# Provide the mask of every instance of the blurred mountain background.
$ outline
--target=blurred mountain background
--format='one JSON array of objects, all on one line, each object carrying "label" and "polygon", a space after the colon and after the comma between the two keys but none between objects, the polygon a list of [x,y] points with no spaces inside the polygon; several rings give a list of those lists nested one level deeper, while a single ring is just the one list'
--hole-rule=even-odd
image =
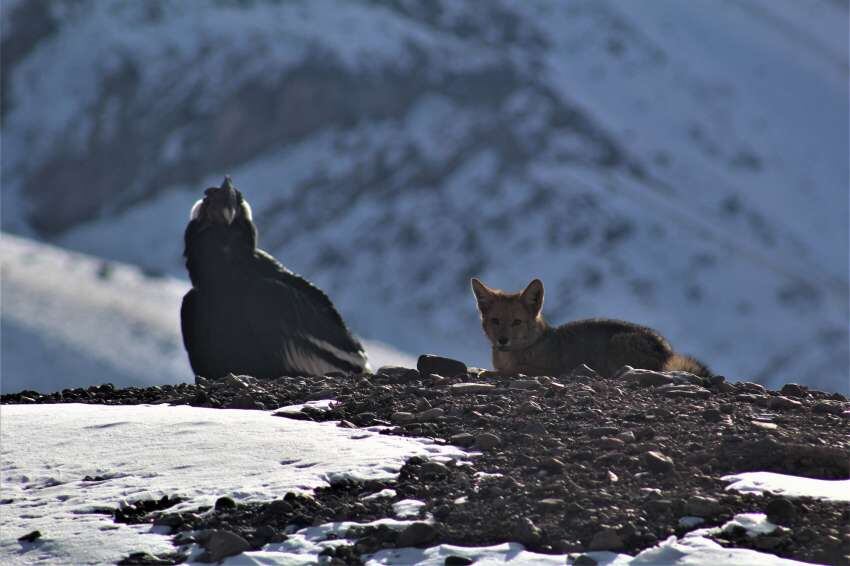
[{"label": "blurred mountain background", "polygon": [[[72,373],[91,383],[138,380],[130,370],[171,380],[192,379],[179,340],[179,296],[186,290],[182,235],[192,203],[229,173],[253,206],[262,247],[330,293],[354,332],[413,355],[430,351],[488,367],[488,353],[467,280],[476,275],[490,285],[516,291],[537,276],[547,285],[544,311],[553,324],[595,315],[622,318],[654,326],[679,350],[697,356],[726,377],[777,385],[791,381],[829,390],[850,392],[848,329],[848,2],[840,0],[608,1],[311,0],[123,1],[2,0],[2,21],[2,217],[3,239],[2,380],[6,392],[32,381],[46,390],[64,387]],[[136,340],[95,322],[105,308],[119,321],[133,319]],[[62,302],[51,303],[78,263],[85,273]],[[147,342],[159,344],[136,357],[130,352]]]}]

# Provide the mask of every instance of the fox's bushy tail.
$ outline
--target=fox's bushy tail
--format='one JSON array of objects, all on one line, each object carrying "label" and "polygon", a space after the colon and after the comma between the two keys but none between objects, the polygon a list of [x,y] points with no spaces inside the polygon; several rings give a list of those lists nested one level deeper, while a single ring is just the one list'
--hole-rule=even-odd
[{"label": "fox's bushy tail", "polygon": [[706,365],[692,357],[678,354],[674,354],[664,363],[663,371],[683,371],[704,377],[711,377],[713,374]]}]

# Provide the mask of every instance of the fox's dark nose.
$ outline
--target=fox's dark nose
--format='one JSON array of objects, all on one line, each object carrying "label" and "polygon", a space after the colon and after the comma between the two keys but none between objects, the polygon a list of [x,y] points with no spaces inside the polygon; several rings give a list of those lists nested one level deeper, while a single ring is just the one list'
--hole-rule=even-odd
[{"label": "fox's dark nose", "polygon": [[498,338],[498,343],[503,346],[507,344],[509,340],[509,339],[505,337],[502,337]]}]

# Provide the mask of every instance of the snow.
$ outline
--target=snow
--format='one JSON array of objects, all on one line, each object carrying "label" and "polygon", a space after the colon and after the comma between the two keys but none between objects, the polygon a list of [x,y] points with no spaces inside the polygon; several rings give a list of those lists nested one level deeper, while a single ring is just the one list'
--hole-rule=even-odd
[{"label": "snow", "polygon": [[[143,272],[137,267],[100,259],[3,233],[0,239],[0,262],[2,266],[2,333],[0,337],[0,390],[6,393],[25,389],[48,392],[109,382],[116,386],[139,386],[192,382],[194,377],[182,344],[179,315],[182,298],[189,288],[187,281]],[[393,365],[415,367],[416,359],[381,342],[365,340],[364,344],[372,366]]]},{"label": "snow", "polygon": [[393,511],[398,518],[414,518],[419,517],[422,509],[426,504],[425,502],[410,499],[406,499],[393,503]]},{"label": "snow", "polygon": [[[207,409],[182,406],[101,406],[72,404],[64,405],[3,405],[0,414],[3,454],[2,474],[3,498],[13,500],[3,505],[3,534],[0,543],[0,563],[39,562],[80,564],[114,562],[133,551],[164,552],[173,550],[168,538],[143,527],[113,524],[111,516],[95,512],[98,507],[117,508],[122,502],[176,495],[189,499],[171,509],[178,511],[213,504],[219,496],[227,495],[238,501],[274,500],[289,491],[305,491],[327,483],[324,479],[338,473],[361,479],[393,478],[407,456],[464,458],[461,450],[429,442],[338,428],[334,423],[316,423],[273,417],[269,412]],[[37,528],[43,533],[43,542],[22,546],[16,538]],[[103,476],[105,481],[83,482],[85,476]]]},{"label": "snow", "polygon": [[730,483],[726,489],[749,493],[761,494],[768,493],[790,497],[808,497],[839,502],[850,502],[850,480],[827,480],[792,476],[770,472],[761,472],[757,471],[725,476],[721,479]]},{"label": "snow", "polygon": [[[171,510],[189,510],[212,503],[224,494],[238,501],[271,501],[290,491],[308,491],[336,477],[393,479],[406,457],[417,455],[440,461],[465,461],[472,454],[425,440],[382,435],[375,431],[342,429],[331,423],[318,423],[274,417],[270,412],[196,408],[184,406],[111,406],[68,404],[64,405],[5,405],[0,408],[0,440],[2,444],[3,530],[0,539],[0,562],[7,564],[88,564],[113,562],[132,552],[166,553],[175,549],[159,527],[114,524],[108,510],[136,500],[166,495],[187,498]],[[775,530],[762,514],[739,514],[724,526],[693,531],[680,538],[673,537],[635,556],[605,552],[587,553],[601,564],[712,566],[719,563],[737,565],[788,565],[800,563],[745,549],[726,549],[706,537],[738,525],[755,534]],[[442,565],[447,555],[466,556],[481,564],[564,564],[567,556],[534,554],[515,542],[485,547],[441,545],[426,549],[388,549],[364,558],[369,565]],[[228,565],[256,564],[283,565],[315,563],[317,554],[328,545],[343,544],[348,530],[361,525],[351,522],[337,522],[298,530],[283,542],[225,560]],[[388,517],[368,524],[403,529],[421,511],[422,501],[403,500],[392,503],[397,518]],[[16,538],[38,528],[44,536],[35,543],[18,543]],[[798,484],[802,479],[774,475],[772,486]],[[387,489],[365,497],[397,497],[395,490]],[[103,481],[82,481],[85,476],[101,476]],[[191,557],[197,557],[201,550],[194,546]],[[840,485],[831,492],[841,493]]]}]

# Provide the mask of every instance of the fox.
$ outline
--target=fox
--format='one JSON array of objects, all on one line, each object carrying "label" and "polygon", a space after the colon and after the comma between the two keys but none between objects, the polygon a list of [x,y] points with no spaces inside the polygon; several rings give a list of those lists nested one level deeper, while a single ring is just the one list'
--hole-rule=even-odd
[{"label": "fox", "polygon": [[550,326],[543,317],[544,287],[541,279],[533,279],[523,291],[511,293],[489,287],[476,278],[471,278],[471,285],[480,315],[483,330],[492,347],[492,363],[497,375],[557,376],[567,374],[584,363],[604,377],[612,377],[624,366],[659,371],[684,371],[704,377],[712,376],[708,367],[691,357],[675,353],[666,339],[658,332],[648,327],[616,319],[596,318],[572,321],[557,327]]}]

